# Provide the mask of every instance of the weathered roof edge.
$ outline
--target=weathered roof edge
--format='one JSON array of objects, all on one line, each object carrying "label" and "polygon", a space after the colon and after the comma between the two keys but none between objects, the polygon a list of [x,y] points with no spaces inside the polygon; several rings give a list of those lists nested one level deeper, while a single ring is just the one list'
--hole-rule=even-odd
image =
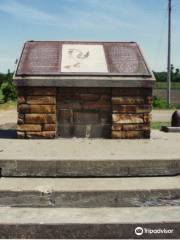
[{"label": "weathered roof edge", "polygon": [[45,76],[47,77],[16,77],[14,78],[14,82],[16,86],[44,86],[65,87],[153,87],[153,86],[155,82],[155,78],[154,77],[141,79],[142,78],[134,77],[129,77],[123,78],[125,77],[104,76],[99,77],[97,76],[64,76],[52,77],[54,76],[49,77]]}]

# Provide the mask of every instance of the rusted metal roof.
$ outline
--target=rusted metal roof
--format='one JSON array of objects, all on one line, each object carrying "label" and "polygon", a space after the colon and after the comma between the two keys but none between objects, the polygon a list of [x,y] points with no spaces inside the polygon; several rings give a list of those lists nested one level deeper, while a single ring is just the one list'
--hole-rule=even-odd
[{"label": "rusted metal roof", "polygon": [[92,42],[48,41],[30,41],[25,43],[17,69],[15,76],[48,76],[77,75],[95,75],[102,76],[100,75],[115,76],[134,76],[151,77],[152,74],[148,67],[140,49],[136,43],[132,42]]}]

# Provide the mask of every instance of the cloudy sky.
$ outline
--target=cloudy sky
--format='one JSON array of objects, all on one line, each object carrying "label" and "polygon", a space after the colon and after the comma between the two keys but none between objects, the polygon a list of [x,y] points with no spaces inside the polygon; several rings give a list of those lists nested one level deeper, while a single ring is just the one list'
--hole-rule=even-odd
[{"label": "cloudy sky", "polygon": [[[149,63],[153,70],[157,70],[161,71],[166,69],[167,41],[167,0],[0,0],[0,72],[6,72],[9,67],[13,71],[15,59],[19,58],[20,53],[23,43],[27,40],[91,40],[114,41],[135,41],[140,44]],[[180,0],[173,0],[173,42],[172,61],[176,67],[180,67]]]}]

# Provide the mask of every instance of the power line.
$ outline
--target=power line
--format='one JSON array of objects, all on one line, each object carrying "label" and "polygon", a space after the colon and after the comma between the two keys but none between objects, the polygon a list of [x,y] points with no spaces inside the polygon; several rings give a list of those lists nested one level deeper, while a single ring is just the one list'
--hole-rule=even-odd
[{"label": "power line", "polygon": [[160,31],[159,37],[156,50],[155,53],[155,64],[156,66],[159,60],[160,56],[160,53],[161,55],[160,51],[162,44],[165,34],[166,20],[167,22],[168,13],[166,8],[166,11],[164,15],[163,22],[162,20],[162,25]]},{"label": "power line", "polygon": [[167,77],[167,103],[169,107],[171,103],[171,22],[172,6],[172,0],[168,0],[168,53],[167,68],[168,72]]}]

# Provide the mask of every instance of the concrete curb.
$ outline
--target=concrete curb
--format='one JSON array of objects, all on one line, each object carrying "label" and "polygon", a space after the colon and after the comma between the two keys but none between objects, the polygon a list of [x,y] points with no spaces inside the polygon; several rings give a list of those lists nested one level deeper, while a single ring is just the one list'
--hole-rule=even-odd
[{"label": "concrete curb", "polygon": [[63,160],[47,159],[43,160],[33,159],[34,160],[28,159],[21,160],[15,159],[8,159],[4,160],[0,159],[0,163],[1,177],[93,177],[91,176],[98,177],[121,177],[154,176],[172,176],[180,174],[180,158],[175,159],[146,159],[142,160],[134,159],[124,159],[119,160],[115,159],[105,160],[101,159],[95,160],[89,160],[67,159]]}]

